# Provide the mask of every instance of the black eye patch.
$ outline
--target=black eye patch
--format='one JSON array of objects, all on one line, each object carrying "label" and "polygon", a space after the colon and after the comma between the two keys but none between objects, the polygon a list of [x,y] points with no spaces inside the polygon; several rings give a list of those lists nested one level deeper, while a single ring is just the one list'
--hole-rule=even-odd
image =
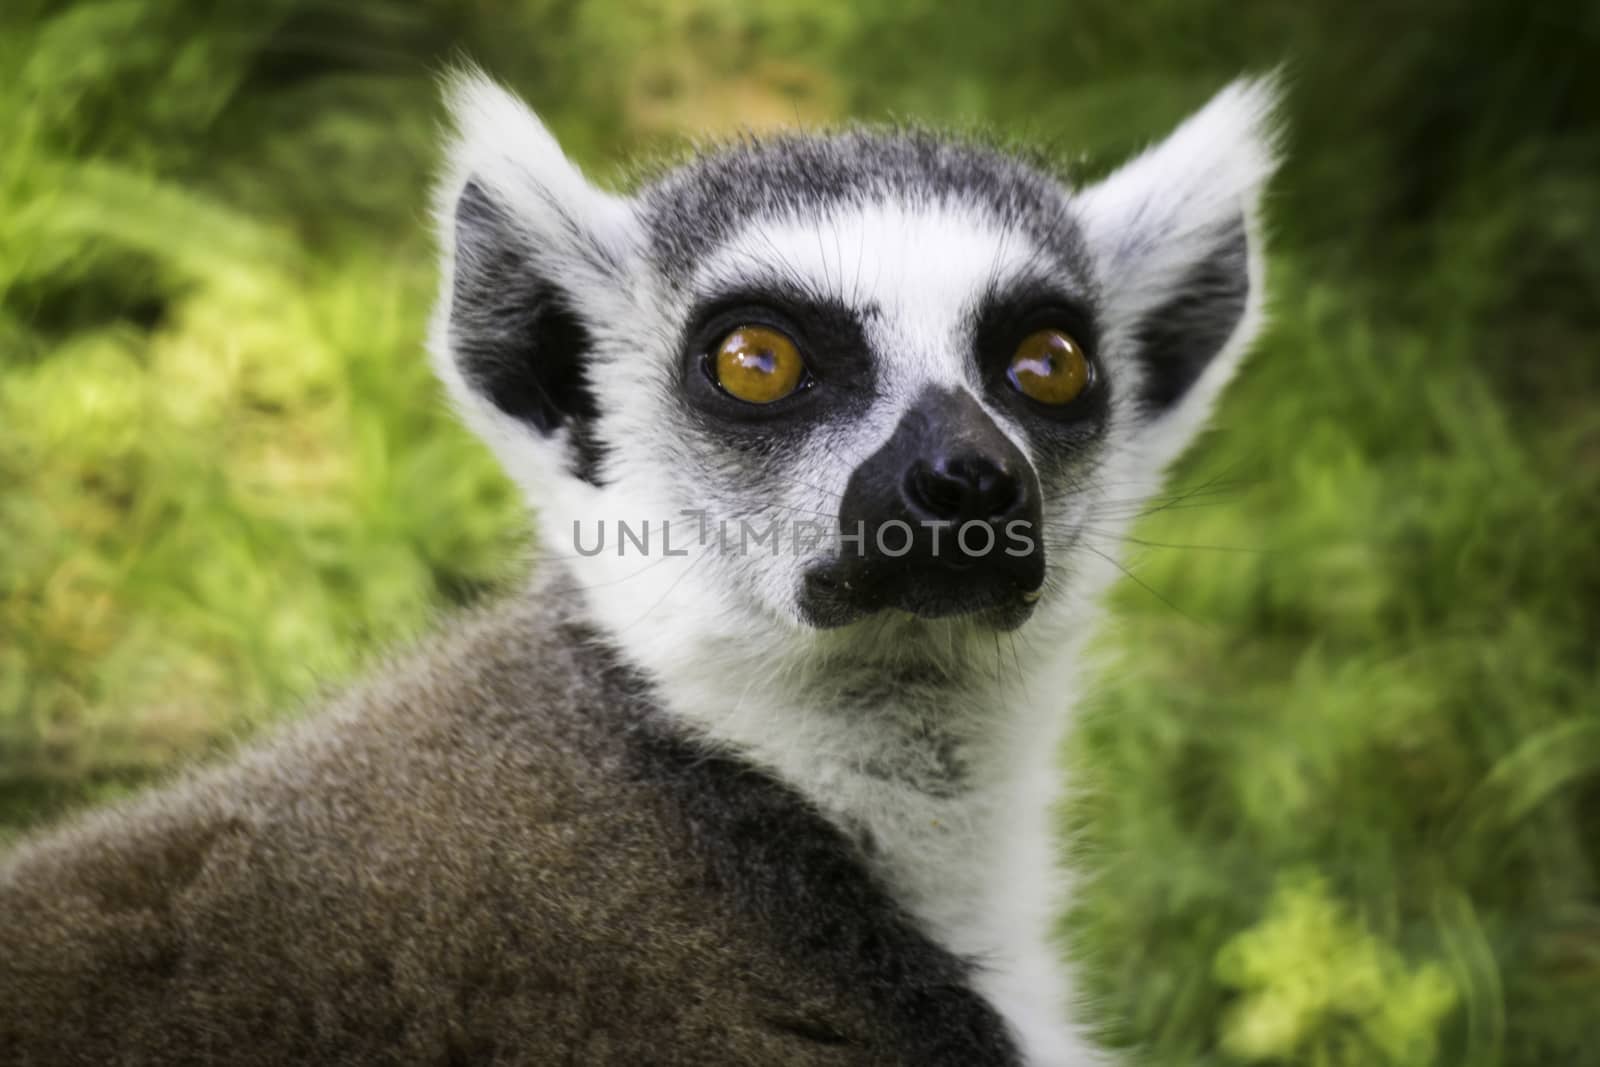
[{"label": "black eye patch", "polygon": [[[684,332],[681,356],[682,392],[692,412],[706,429],[723,435],[739,446],[767,450],[809,432],[818,421],[858,417],[869,408],[874,391],[874,363],[865,333],[864,319],[878,313],[871,307],[863,309],[782,285],[723,293],[694,309]],[[810,386],[772,404],[752,405],[730,396],[716,384],[709,360],[729,332],[751,325],[779,331],[795,342],[804,363]]]},{"label": "black eye patch", "polygon": [[[1013,413],[1041,455],[1053,455],[1066,460],[1103,437],[1108,419],[1113,385],[1107,369],[1099,359],[1099,331],[1091,307],[1081,299],[1044,284],[1030,283],[991,293],[977,309],[973,333],[974,360],[986,394],[1005,410]],[[1042,404],[1019,393],[1006,378],[1010,362],[1025,338],[1040,330],[1060,330],[1074,339],[1095,370],[1090,384],[1072,402],[1060,405]]]}]

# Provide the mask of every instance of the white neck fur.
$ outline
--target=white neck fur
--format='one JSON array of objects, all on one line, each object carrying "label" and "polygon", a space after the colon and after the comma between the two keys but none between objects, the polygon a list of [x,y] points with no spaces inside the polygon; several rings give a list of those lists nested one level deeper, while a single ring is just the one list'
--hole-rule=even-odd
[{"label": "white neck fur", "polygon": [[[1061,744],[1085,671],[1084,651],[1097,595],[1116,573],[1108,561],[1075,576],[1073,605],[1007,634],[981,631],[956,622],[920,623],[881,616],[840,632],[797,636],[685,590],[680,567],[613,559],[610,566],[581,566],[591,609],[627,655],[656,682],[667,709],[701,735],[771,769],[865,847],[876,872],[928,935],[976,968],[976,985],[1009,1021],[1029,1064],[1077,1067],[1102,1061],[1070,1024],[1072,997],[1062,951],[1051,935],[1065,902],[1066,878],[1059,860],[1056,808],[1063,779]],[[936,661],[889,652],[914,646],[926,658],[931,639],[941,654]]]}]

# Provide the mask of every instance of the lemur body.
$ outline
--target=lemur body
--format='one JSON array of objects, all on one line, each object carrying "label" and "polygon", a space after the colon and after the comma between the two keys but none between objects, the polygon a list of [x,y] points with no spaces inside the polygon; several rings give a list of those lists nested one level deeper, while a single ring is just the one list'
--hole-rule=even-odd
[{"label": "lemur body", "polygon": [[[455,94],[461,133],[440,202],[447,270],[431,347],[456,404],[535,503],[546,559],[529,591],[238,762],[20,847],[0,868],[0,1037],[27,1063],[190,1060],[339,1062],[1088,1064],[1097,1060],[1078,1032],[1052,923],[1063,900],[1051,829],[1059,737],[1083,670],[1082,647],[1123,526],[1202,422],[1258,326],[1261,285],[1254,208],[1272,163],[1263,84],[1235,85],[1158,147],[1081,193],[1009,155],[920,133],[853,132],[752,141],[706,154],[622,199],[589,186],[533,117],[492,85],[467,79]],[[682,553],[583,552],[575,525],[668,521]],[[945,526],[1027,535],[1018,552],[938,549]],[[708,518],[778,529],[778,544],[750,551],[705,535]],[[817,520],[862,534],[854,544],[791,540],[788,525]],[[905,552],[890,551],[881,535],[904,525]]]}]

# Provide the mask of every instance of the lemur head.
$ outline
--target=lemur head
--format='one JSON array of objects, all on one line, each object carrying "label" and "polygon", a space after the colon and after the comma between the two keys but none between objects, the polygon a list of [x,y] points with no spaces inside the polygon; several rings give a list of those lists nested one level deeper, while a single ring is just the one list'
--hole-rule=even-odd
[{"label": "lemur head", "polygon": [[[669,597],[679,626],[686,610],[797,638],[890,618],[907,634],[951,618],[970,630],[1011,629],[1067,609],[1089,537],[1116,527],[1198,429],[1258,327],[1262,271],[1254,217],[1272,164],[1269,84],[1237,82],[1158,146],[1085,190],[1005,152],[924,132],[853,130],[747,139],[703,153],[623,197],[591,186],[530,111],[488,81],[466,77],[454,89],[459,136],[439,204],[446,270],[433,341],[438,364],[458,403],[531,498],[547,553],[568,557],[593,596],[629,605],[636,616]],[[653,526],[649,558],[598,521]]]}]

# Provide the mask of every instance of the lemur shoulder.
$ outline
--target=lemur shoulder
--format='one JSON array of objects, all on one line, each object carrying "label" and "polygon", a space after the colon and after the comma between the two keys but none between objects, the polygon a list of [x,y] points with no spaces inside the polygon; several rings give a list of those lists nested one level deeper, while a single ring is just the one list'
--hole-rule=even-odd
[{"label": "lemur shoulder", "polygon": [[[1084,646],[1126,522],[1199,429],[1259,328],[1263,295],[1257,204],[1274,165],[1270,84],[1236,82],[1157,146],[1085,189],[1002,150],[922,131],[857,129],[753,138],[704,152],[622,196],[590,185],[530,111],[481,76],[462,76],[451,90],[458,131],[437,203],[444,271],[430,347],[451,399],[529,498],[543,555],[523,592],[458,624],[286,732],[144,796],[32,837],[0,859],[0,1059],[8,1063],[453,1063],[1065,1065],[1096,1063],[1052,929],[1066,886],[1052,832],[1060,739],[1085,672]],[[656,526],[653,554],[584,547],[602,523]]]}]

